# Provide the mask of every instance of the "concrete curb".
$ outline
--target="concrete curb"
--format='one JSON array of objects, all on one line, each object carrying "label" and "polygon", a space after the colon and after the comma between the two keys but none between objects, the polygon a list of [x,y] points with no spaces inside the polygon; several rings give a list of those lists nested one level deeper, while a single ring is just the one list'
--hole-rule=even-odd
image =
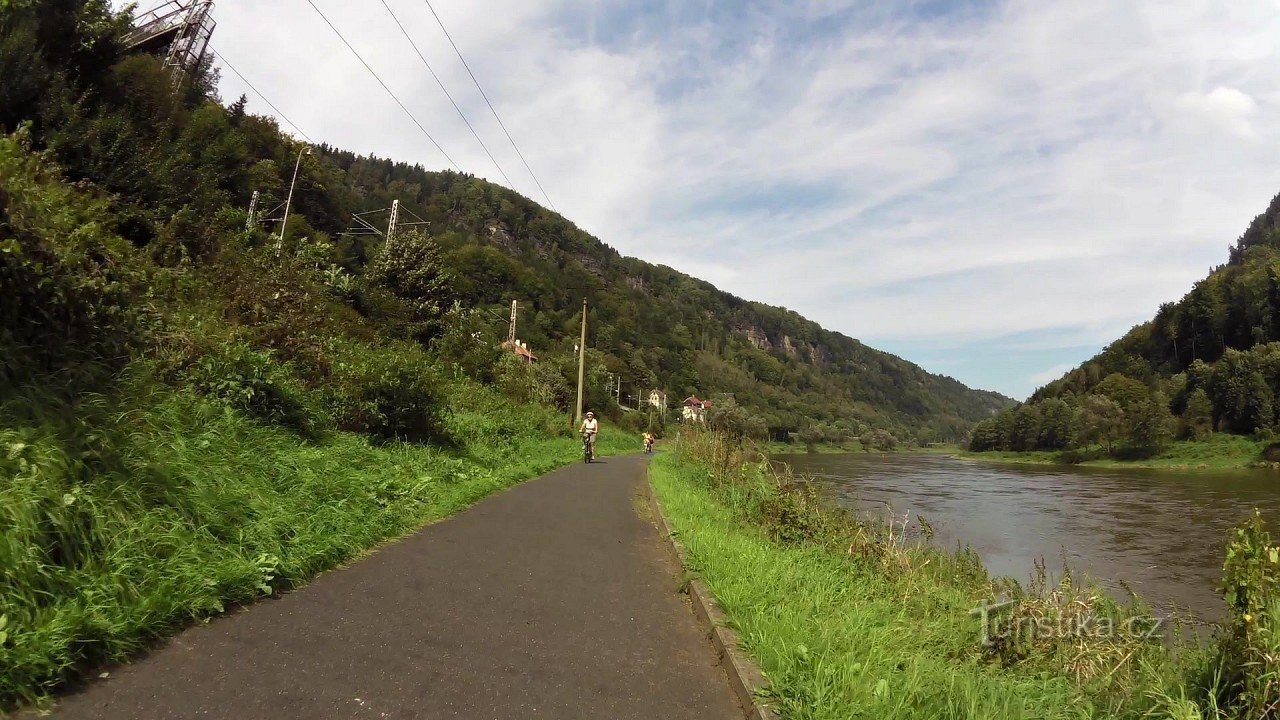
[{"label": "concrete curb", "polygon": [[[700,579],[694,578],[689,581],[687,588],[695,613],[710,635],[732,687],[747,715],[748,720],[778,720],[778,715],[770,708],[764,705],[757,696],[758,691],[766,687],[767,682],[757,665],[743,653],[735,631],[726,626],[727,620],[718,603]],[[645,490],[651,508],[661,534],[668,540],[673,553],[682,568],[688,569],[686,550],[677,538],[657,497],[651,482],[646,476]]]}]

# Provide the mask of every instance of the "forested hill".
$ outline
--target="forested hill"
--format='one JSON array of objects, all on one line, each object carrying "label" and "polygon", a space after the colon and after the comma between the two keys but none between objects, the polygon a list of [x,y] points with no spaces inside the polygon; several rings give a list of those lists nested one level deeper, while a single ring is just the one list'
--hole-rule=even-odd
[{"label": "forested hill", "polygon": [[[623,378],[623,395],[660,387],[676,399],[692,395],[706,398],[727,392],[762,415],[776,435],[795,431],[813,422],[887,429],[906,437],[927,441],[960,438],[973,424],[1011,403],[996,393],[972,390],[953,379],[928,373],[911,363],[824,328],[790,310],[740,299],[705,282],[667,267],[624,256],[559,215],[514,192],[479,179],[323,148],[323,155],[345,174],[347,197],[341,198],[340,207],[385,207],[397,198],[430,226],[465,304],[493,309],[491,317],[505,317],[512,299],[524,305],[518,335],[537,352],[567,353],[576,341],[583,295],[592,306],[592,346],[602,351],[609,371]],[[344,245],[342,262],[355,271],[371,249]]]},{"label": "forested hill", "polygon": [[[676,402],[689,394],[711,399],[726,393],[761,417],[778,438],[814,424],[854,433],[878,428],[915,441],[954,439],[1011,401],[993,393],[976,391],[810,322],[791,311],[742,300],[677,271],[621,255],[560,216],[513,192],[465,174],[437,172],[322,146],[303,158],[282,254],[272,252],[279,224],[246,221],[251,195],[260,192],[259,220],[278,218],[302,144],[280,131],[274,119],[252,114],[243,98],[226,106],[216,96],[217,70],[206,68],[174,94],[169,74],[154,57],[127,53],[121,41],[130,23],[97,0],[62,0],[9,6],[0,17],[0,129],[11,133],[25,126],[19,141],[81,191],[107,203],[96,221],[134,249],[127,254],[152,283],[152,268],[200,279],[202,313],[224,304],[223,319],[240,325],[250,344],[290,362],[327,372],[318,332],[301,306],[319,300],[265,289],[272,273],[303,273],[326,288],[332,322],[370,341],[389,332],[435,349],[446,329],[464,322],[494,346],[504,337],[511,301],[522,304],[518,335],[546,365],[572,380],[571,359],[584,295],[592,306],[590,402],[604,408],[609,376],[621,377],[624,398],[658,387]],[[403,204],[402,220],[422,221],[399,261],[419,265],[370,271],[380,258],[391,261],[378,235],[349,235],[355,214],[387,208],[396,199]],[[542,399],[565,406],[565,382],[545,385]],[[491,371],[454,361],[453,366],[493,383]],[[265,307],[249,306],[248,298],[264,298]]]},{"label": "forested hill", "polygon": [[1152,320],[1137,326],[1094,357],[1033,394],[1027,403],[977,427],[973,439],[974,449],[1059,449],[1097,444],[1138,454],[1149,453],[1174,438],[1197,439],[1216,431],[1270,437],[1276,427],[1280,409],[1280,198],[1278,194],[1263,213],[1256,217],[1229,252],[1229,260],[1200,281],[1180,300],[1162,305]]}]

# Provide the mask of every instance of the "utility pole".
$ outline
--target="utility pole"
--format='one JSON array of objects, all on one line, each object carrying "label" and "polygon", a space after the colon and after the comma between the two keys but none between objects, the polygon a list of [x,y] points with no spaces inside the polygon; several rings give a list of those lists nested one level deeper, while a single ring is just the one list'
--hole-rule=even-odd
[{"label": "utility pole", "polygon": [[259,191],[255,190],[252,195],[245,227],[246,233],[252,230],[254,225],[257,206],[260,195]]},{"label": "utility pole", "polygon": [[276,253],[278,257],[282,253],[288,218],[291,206],[291,202],[300,168],[301,159],[304,154],[310,155],[311,151],[309,146],[304,146],[299,152],[288,196],[286,202],[284,213],[281,223],[281,228],[279,237],[276,246]]},{"label": "utility pole", "polygon": [[508,342],[514,344],[516,339],[516,330],[519,305],[517,300],[513,300],[511,304],[511,311],[509,327]]},{"label": "utility pole", "polygon": [[400,207],[400,201],[396,198],[392,204],[385,245],[388,247],[393,243],[398,222],[398,218]]},{"label": "utility pole", "polygon": [[579,347],[579,357],[578,380],[575,426],[581,423],[583,415],[585,368],[585,350],[587,334],[587,322],[588,304],[585,297],[583,301],[581,336]]}]

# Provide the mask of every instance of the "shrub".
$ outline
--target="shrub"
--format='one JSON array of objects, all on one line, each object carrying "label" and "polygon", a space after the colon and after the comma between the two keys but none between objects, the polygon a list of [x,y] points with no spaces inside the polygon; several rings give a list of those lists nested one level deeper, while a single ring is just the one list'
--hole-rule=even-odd
[{"label": "shrub", "polygon": [[58,370],[87,360],[118,367],[145,331],[150,315],[139,302],[141,279],[130,244],[107,230],[103,222],[111,217],[107,200],[71,187],[60,179],[58,169],[27,150],[25,134],[0,136],[0,298],[0,345],[8,346],[4,366],[11,382],[24,373]]},{"label": "shrub", "polygon": [[201,357],[186,370],[186,378],[195,390],[265,423],[284,426],[306,433],[314,433],[320,424],[314,416],[316,412],[309,407],[305,390],[293,375],[291,363],[278,363],[271,352],[258,350],[241,341],[233,341]]},{"label": "shrub", "polygon": [[462,307],[456,303],[444,316],[445,332],[433,342],[432,347],[442,366],[450,370],[455,377],[466,377],[482,382],[493,382],[496,378],[498,365],[503,356],[498,339],[492,328],[494,324],[476,311]]},{"label": "shrub", "polygon": [[1256,510],[1251,519],[1233,532],[1228,547],[1221,588],[1228,607],[1228,616],[1218,642],[1207,688],[1214,695],[1213,702],[1224,711],[1223,716],[1237,718],[1274,718],[1280,703],[1280,546],[1274,545],[1260,514]]},{"label": "shrub", "polygon": [[446,404],[437,370],[425,362],[425,357],[418,353],[367,348],[362,355],[342,365],[336,402],[340,426],[344,429],[363,433],[383,441],[401,440],[411,442],[452,441],[445,426]]},{"label": "shrub", "polygon": [[495,371],[496,383],[505,395],[519,402],[541,404],[567,410],[574,393],[569,384],[555,367],[542,363],[527,363],[511,352],[504,352],[497,360]]},{"label": "shrub", "polygon": [[405,305],[413,324],[412,335],[419,339],[425,339],[438,333],[442,316],[453,300],[452,277],[443,266],[438,248],[430,238],[418,232],[408,232],[387,244],[368,267],[367,277],[370,282],[383,288]]}]

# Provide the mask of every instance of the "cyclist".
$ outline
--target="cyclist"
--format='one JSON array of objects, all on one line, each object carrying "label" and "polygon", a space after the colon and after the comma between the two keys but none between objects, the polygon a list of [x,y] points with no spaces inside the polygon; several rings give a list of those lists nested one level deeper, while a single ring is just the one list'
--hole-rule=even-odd
[{"label": "cyclist", "polygon": [[588,411],[583,420],[579,432],[586,437],[590,447],[592,458],[595,455],[594,446],[599,427],[598,421],[595,417],[593,412]]},{"label": "cyclist", "polygon": [[652,452],[653,445],[655,438],[653,434],[646,431],[642,436],[644,452],[648,453]]}]

